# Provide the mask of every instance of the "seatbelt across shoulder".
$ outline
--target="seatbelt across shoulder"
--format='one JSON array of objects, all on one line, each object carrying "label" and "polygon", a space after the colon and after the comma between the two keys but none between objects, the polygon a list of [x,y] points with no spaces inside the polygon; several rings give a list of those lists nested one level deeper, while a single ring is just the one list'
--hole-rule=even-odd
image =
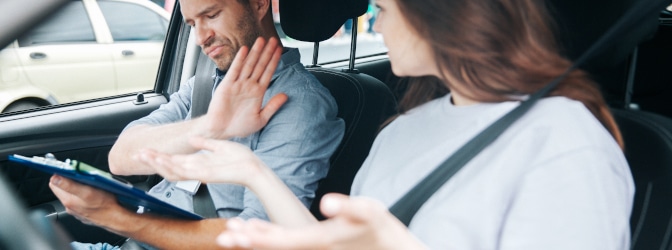
[{"label": "seatbelt across shoulder", "polygon": [[659,0],[657,1],[639,1],[631,8],[585,52],[575,62],[570,68],[547,85],[524,101],[517,107],[496,121],[460,148],[433,171],[390,207],[389,211],[403,223],[408,226],[416,213],[425,202],[444,184],[467,163],[486,147],[498,138],[506,129],[523,115],[540,99],[549,93],[572,71],[600,52],[612,46],[611,42],[618,39],[618,35],[626,35],[628,31],[635,28],[648,15],[658,13],[669,4],[671,0]]},{"label": "seatbelt across shoulder", "polygon": [[[214,80],[212,76],[214,75],[215,65],[213,61],[206,55],[200,52],[195,76],[191,104],[191,115],[192,119],[198,117],[207,113],[208,107],[212,96],[214,85]],[[214,218],[218,217],[216,211],[212,198],[208,190],[207,185],[201,184],[197,191],[193,196],[193,204],[194,212],[206,218]]]},{"label": "seatbelt across shoulder", "polygon": [[215,63],[206,55],[199,53],[199,57],[196,70],[191,103],[191,117],[192,119],[207,113],[208,107],[212,96],[214,85],[213,77],[215,69]]}]

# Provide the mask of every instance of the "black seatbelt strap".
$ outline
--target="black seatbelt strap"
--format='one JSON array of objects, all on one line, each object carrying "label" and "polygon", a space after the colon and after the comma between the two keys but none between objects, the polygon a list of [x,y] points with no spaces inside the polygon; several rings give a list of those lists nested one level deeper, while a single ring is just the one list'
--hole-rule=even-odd
[{"label": "black seatbelt strap", "polygon": [[514,122],[528,111],[536,101],[545,95],[556,86],[567,73],[564,73],[562,78],[558,78],[538,92],[532,95],[525,101],[501,118],[496,121],[473,138],[460,148],[401,198],[390,208],[390,212],[398,218],[403,223],[408,226],[414,215],[425,202],[445,183],[467,163],[486,147],[494,141]]},{"label": "black seatbelt strap", "polygon": [[506,129],[523,115],[541,98],[545,96],[557,86],[569,73],[606,48],[611,45],[611,41],[618,40],[618,35],[625,35],[627,31],[633,29],[649,15],[657,13],[669,4],[669,0],[660,0],[656,2],[650,1],[639,1],[627,12],[597,41],[564,73],[537,92],[531,95],[517,107],[496,121],[460,148],[414,187],[390,207],[390,212],[408,227],[413,217],[423,204],[444,184],[467,163],[486,147],[498,138]]},{"label": "black seatbelt strap", "polygon": [[198,190],[193,196],[193,203],[194,213],[202,216],[205,218],[217,218],[218,216],[211,196],[208,189],[207,185],[202,183],[198,189]]},{"label": "black seatbelt strap", "polygon": [[[213,78],[215,66],[213,61],[206,55],[200,52],[195,76],[192,97],[191,115],[192,119],[207,113],[208,107],[212,96],[214,85],[214,80]],[[193,196],[193,204],[194,212],[206,218],[214,218],[218,217],[210,194],[206,184],[201,184],[198,189],[198,190]]]}]

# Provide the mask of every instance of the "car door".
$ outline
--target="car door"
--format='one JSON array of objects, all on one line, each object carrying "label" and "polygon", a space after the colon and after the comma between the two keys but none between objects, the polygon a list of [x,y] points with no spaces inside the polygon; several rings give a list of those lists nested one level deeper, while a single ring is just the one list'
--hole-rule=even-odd
[{"label": "car door", "polygon": [[[178,31],[182,28],[181,17],[177,17],[177,25],[171,24],[174,31],[167,37],[163,53],[163,63],[157,68],[147,70],[158,76],[155,85],[149,86],[142,96],[145,102],[137,102],[136,94],[111,95],[67,104],[47,106],[37,109],[0,114],[0,173],[8,179],[10,185],[32,210],[46,211],[51,217],[56,218],[72,236],[74,240],[86,242],[114,242],[121,238],[96,227],[84,225],[66,213],[48,187],[48,175],[8,161],[8,155],[15,154],[30,156],[36,155],[41,156],[51,152],[58,159],[76,159],[104,170],[108,171],[107,154],[121,131],[129,122],[148,114],[162,104],[167,102],[168,90],[175,91],[179,86],[182,61],[177,59],[180,45],[184,49],[188,37],[181,37]],[[69,78],[91,85],[97,84],[99,77],[91,78],[85,75],[71,74]],[[147,175],[125,178],[140,187],[152,180]],[[106,70],[114,71],[114,64],[107,64]],[[54,24],[50,24],[56,28],[63,28]]]},{"label": "car door", "polygon": [[21,66],[28,82],[21,84],[30,84],[51,94],[58,103],[64,103],[96,98],[110,95],[114,89],[115,78],[112,58],[109,52],[101,48],[103,41],[92,22],[86,7],[82,1],[71,1],[62,10],[18,40],[19,47],[16,49]]}]

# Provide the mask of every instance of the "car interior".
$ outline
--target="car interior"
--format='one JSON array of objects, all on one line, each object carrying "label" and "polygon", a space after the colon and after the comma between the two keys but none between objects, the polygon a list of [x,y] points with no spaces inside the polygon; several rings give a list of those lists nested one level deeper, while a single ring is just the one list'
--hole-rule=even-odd
[{"label": "car interior", "polygon": [[[663,20],[670,18],[670,13],[663,10],[663,13],[656,12],[642,17],[643,21],[625,37],[613,44],[614,49],[599,54],[583,66],[600,86],[619,126],[625,142],[625,154],[633,175],[636,193],[631,216],[631,249],[669,249],[672,229],[672,204],[668,198],[672,182],[669,171],[672,148],[672,122],[669,115],[664,113],[665,105],[650,105],[651,102],[660,101],[658,94],[662,94],[665,87],[664,78],[652,77],[664,74],[663,65],[655,60],[668,45],[663,45],[664,34],[669,33],[669,29]],[[575,59],[630,8],[636,2],[631,0],[593,1],[588,2],[570,1],[552,1],[560,31],[560,39],[566,50],[566,54],[570,59]],[[651,96],[650,88],[658,88],[659,93]],[[656,44],[658,48],[651,48],[652,44]],[[594,13],[605,13],[598,16]],[[585,25],[588,21],[592,25]]]},{"label": "car interior", "polygon": [[[138,94],[131,94],[4,114],[0,114],[0,195],[9,201],[0,206],[0,214],[12,223],[0,223],[0,249],[66,249],[68,241],[120,243],[124,238],[98,228],[83,224],[68,214],[48,188],[49,175],[8,162],[8,155],[19,154],[28,156],[52,153],[59,159],[75,159],[108,171],[107,154],[121,131],[129,122],[144,116],[168,101],[168,96],[179,88],[179,84],[198,72],[200,49],[189,34],[189,27],[183,23],[177,2],[168,32],[154,90]],[[632,249],[672,249],[672,203],[669,198],[672,193],[672,102],[667,66],[672,64],[672,13],[663,11],[642,15],[643,21],[631,30],[628,36],[613,42],[614,47],[598,55],[583,66],[600,85],[622,131],[626,146],[625,152],[636,184],[635,202],[631,217]],[[389,59],[383,54],[354,59],[358,25],[354,25],[350,60],[318,64],[319,43],[331,37],[347,19],[359,16],[366,12],[368,0],[280,1],[281,24],[285,33],[294,39],[314,43],[316,52],[313,61],[308,68],[333,95],[339,107],[338,115],[347,123],[344,138],[331,159],[331,168],[326,178],[320,182],[311,211],[316,217],[323,219],[318,210],[320,196],[330,192],[348,193],[355,174],[367,155],[373,141],[385,120],[396,114],[396,103],[404,89],[405,80],[392,75]],[[593,43],[634,4],[637,0],[547,0],[556,19],[560,42],[568,59],[575,59]],[[25,13],[18,13],[24,20],[8,32],[0,28],[0,46],[12,40],[46,14],[52,12],[66,0],[32,0],[35,8],[24,8]],[[160,180],[160,176],[123,176],[137,187],[146,189]],[[0,13],[7,9],[0,2]],[[670,1],[654,0],[661,3]]]}]

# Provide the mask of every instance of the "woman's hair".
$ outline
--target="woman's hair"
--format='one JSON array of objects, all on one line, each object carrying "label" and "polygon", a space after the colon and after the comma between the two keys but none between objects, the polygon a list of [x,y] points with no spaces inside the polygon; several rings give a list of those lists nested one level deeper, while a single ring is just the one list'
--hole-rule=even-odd
[{"label": "woman's hair", "polygon": [[[543,0],[395,0],[402,14],[418,35],[428,41],[434,55],[437,66],[442,75],[441,80],[435,77],[416,77],[409,79],[410,84],[400,103],[400,112],[404,112],[428,101],[444,95],[447,91],[446,86],[470,99],[482,102],[496,102],[517,100],[521,97],[535,92],[566,71],[573,63],[560,55],[551,19]],[[611,134],[623,149],[623,142],[620,132],[596,84],[592,82],[584,71],[574,70],[551,92],[550,96],[563,96],[582,102]]]}]

